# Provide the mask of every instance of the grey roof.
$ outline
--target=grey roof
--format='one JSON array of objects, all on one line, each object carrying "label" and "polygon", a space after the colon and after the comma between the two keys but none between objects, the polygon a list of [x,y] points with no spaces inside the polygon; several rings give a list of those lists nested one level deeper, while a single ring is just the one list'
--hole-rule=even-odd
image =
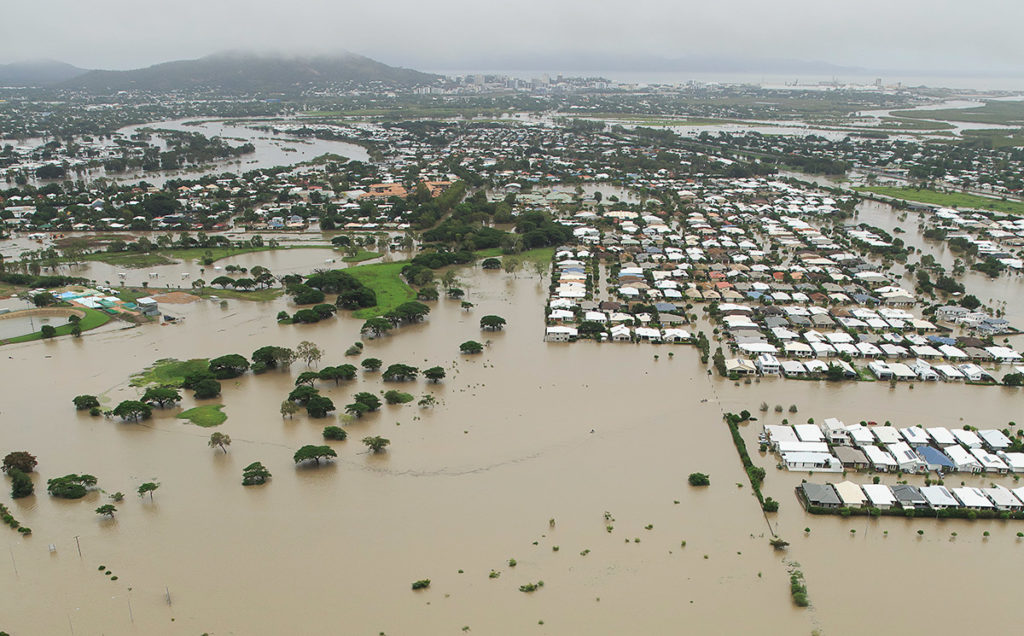
[{"label": "grey roof", "polygon": [[804,483],[801,485],[805,497],[810,504],[816,506],[827,506],[840,505],[841,502],[837,494],[831,485],[825,484]]},{"label": "grey roof", "polygon": [[844,465],[868,464],[868,460],[864,452],[856,448],[848,446],[835,446],[832,450],[833,453],[840,461]]},{"label": "grey roof", "polygon": [[891,487],[894,496],[901,504],[908,503],[914,505],[922,505],[928,503],[921,492],[916,486],[905,484],[898,484]]}]

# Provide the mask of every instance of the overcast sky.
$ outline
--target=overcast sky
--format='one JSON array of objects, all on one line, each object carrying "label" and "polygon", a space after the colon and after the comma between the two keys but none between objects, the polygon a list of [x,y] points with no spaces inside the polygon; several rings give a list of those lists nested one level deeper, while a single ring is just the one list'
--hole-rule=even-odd
[{"label": "overcast sky", "polygon": [[0,62],[48,57],[88,68],[132,68],[170,60],[192,58],[231,48],[303,52],[349,50],[392,64],[425,69],[474,69],[483,61],[542,55],[719,56],[738,58],[788,58],[875,69],[915,69],[961,73],[1024,74],[1024,39],[1018,34],[1024,17],[1024,3],[1008,0],[876,0],[841,2],[833,0],[525,0],[511,1],[481,0],[303,0],[297,3],[265,0],[52,0],[33,2],[9,0],[0,12]]}]

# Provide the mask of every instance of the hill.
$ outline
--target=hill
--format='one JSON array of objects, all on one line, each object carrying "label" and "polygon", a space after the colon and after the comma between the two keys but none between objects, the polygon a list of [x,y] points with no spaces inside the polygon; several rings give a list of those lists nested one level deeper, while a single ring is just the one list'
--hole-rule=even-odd
[{"label": "hill", "polygon": [[407,86],[432,82],[437,76],[408,69],[389,66],[366,57],[350,53],[304,57],[231,52],[211,55],[199,59],[169,62],[140,69],[124,71],[91,71],[62,83],[60,87],[98,92],[129,90],[164,92],[179,90],[209,90],[232,93],[287,93],[313,86],[321,87],[333,84],[361,84],[378,83],[397,86]]},{"label": "hill", "polygon": [[44,86],[66,81],[90,72],[66,63],[50,60],[32,60],[0,65],[0,86],[15,87],[35,87]]}]

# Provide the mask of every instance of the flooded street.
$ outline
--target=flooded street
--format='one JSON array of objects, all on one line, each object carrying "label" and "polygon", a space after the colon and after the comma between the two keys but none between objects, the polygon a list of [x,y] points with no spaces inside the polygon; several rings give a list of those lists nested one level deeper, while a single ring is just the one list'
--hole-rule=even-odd
[{"label": "flooded street", "polygon": [[[234,440],[227,454],[207,447],[210,431],[173,418],[181,409],[158,410],[145,424],[126,424],[73,411],[74,395],[98,394],[105,409],[142,394],[128,384],[129,376],[160,358],[209,357],[313,340],[327,351],[320,366],[359,362],[342,354],[359,336],[360,320],[345,317],[313,325],[278,325],[273,317],[290,303],[210,302],[173,306],[186,323],[2,347],[4,449],[25,449],[39,457],[35,496],[12,501],[11,512],[34,532],[27,539],[3,528],[0,588],[19,602],[5,606],[3,628],[13,633],[80,634],[271,634],[292,632],[300,615],[304,631],[359,634],[539,633],[711,633],[846,634],[862,628],[870,614],[885,616],[886,631],[948,633],[974,619],[935,612],[906,612],[907,604],[970,602],[992,628],[1010,629],[1017,618],[1004,609],[1016,599],[1005,563],[1017,549],[1020,523],[815,517],[805,514],[792,492],[806,474],[776,471],[774,457],[752,454],[769,471],[763,490],[783,505],[770,522],[792,544],[788,552],[772,551],[768,525],[752,493],[722,417],[723,411],[756,410],[759,403],[800,406],[797,415],[766,413],[766,422],[831,417],[910,424],[1003,426],[1019,412],[1020,390],[935,383],[890,389],[886,383],[832,384],[776,380],[744,385],[710,378],[693,347],[587,343],[547,344],[542,340],[546,279],[467,269],[459,272],[474,309],[464,312],[455,301],[434,302],[427,322],[366,343],[364,356],[448,370],[445,381],[385,384],[373,373],[346,384],[316,383],[341,411],[355,392],[397,388],[417,396],[432,393],[440,403],[432,409],[387,405],[347,426],[349,440],[331,443],[340,457],[318,468],[294,467],[291,454],[303,444],[320,444],[324,420],[281,418],[279,406],[306,365],[223,382],[224,431]],[[128,493],[113,522],[94,514],[105,494],[69,502],[47,496],[45,479],[74,472],[95,474],[104,491]],[[277,274],[320,267],[324,254],[306,249],[243,255],[225,263],[268,266]],[[806,611],[792,606],[784,560],[800,562],[813,606]],[[240,469],[258,459],[274,474],[267,486],[242,488]],[[510,323],[505,332],[481,333],[477,321],[485,314],[500,314]],[[359,440],[370,434],[391,439],[388,453],[371,457]],[[457,345],[469,339],[491,340],[482,356],[461,356]],[[160,482],[152,502],[134,495],[143,481]],[[709,489],[687,486],[689,472],[709,473]],[[947,584],[953,570],[965,576],[971,589]],[[761,423],[743,429],[753,452]],[[539,580],[545,587],[527,595],[518,586]],[[431,588],[413,593],[411,582],[429,577]],[[102,564],[120,578],[113,582],[96,569]],[[188,391],[181,408],[196,404]]]}]

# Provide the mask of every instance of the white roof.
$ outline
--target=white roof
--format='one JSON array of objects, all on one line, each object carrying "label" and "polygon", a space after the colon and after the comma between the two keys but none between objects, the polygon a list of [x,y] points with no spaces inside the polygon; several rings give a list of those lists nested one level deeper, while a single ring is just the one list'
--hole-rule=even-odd
[{"label": "white roof", "polygon": [[869,460],[873,465],[880,465],[890,467],[895,467],[897,464],[894,458],[888,453],[877,446],[867,445],[862,448],[862,449]]},{"label": "white roof", "polygon": [[1011,444],[1011,440],[1000,431],[996,429],[983,429],[978,431],[978,435],[990,448],[999,449],[1008,448]]},{"label": "white roof", "polygon": [[896,501],[889,486],[884,484],[864,484],[861,488],[873,506],[892,506]]},{"label": "white roof", "polygon": [[808,442],[809,441],[813,442],[824,441],[824,436],[821,430],[817,425],[811,424],[795,424],[793,428],[798,438],[802,441]]},{"label": "white roof", "polygon": [[994,487],[981,489],[983,493],[998,507],[1004,508],[1009,507],[1020,507],[1022,503],[1011,491],[1000,485]]},{"label": "white roof", "polygon": [[927,445],[930,441],[928,434],[924,429],[917,427],[909,427],[900,429],[900,432],[909,444],[916,445]]},{"label": "white roof", "polygon": [[922,494],[925,498],[930,507],[954,507],[958,506],[958,502],[948,490],[943,486],[934,485],[936,486],[924,486],[920,488]]},{"label": "white roof", "polygon": [[956,443],[956,439],[948,429],[944,427],[931,427],[926,429],[927,432],[936,443],[940,445],[951,445]]},{"label": "white roof", "polygon": [[960,443],[969,448],[976,448],[982,446],[982,440],[972,431],[964,429],[952,429],[951,433]]},{"label": "white roof", "polygon": [[900,434],[898,430],[892,427],[876,426],[868,429],[872,431],[878,441],[884,444],[894,444],[903,441],[904,439]]},{"label": "white roof", "polygon": [[966,507],[973,508],[993,508],[994,504],[988,499],[980,489],[969,487],[952,488],[953,495]]},{"label": "white roof", "polygon": [[764,428],[768,436],[772,443],[789,442],[799,442],[798,438],[793,428],[789,426],[773,425],[765,425]]}]

